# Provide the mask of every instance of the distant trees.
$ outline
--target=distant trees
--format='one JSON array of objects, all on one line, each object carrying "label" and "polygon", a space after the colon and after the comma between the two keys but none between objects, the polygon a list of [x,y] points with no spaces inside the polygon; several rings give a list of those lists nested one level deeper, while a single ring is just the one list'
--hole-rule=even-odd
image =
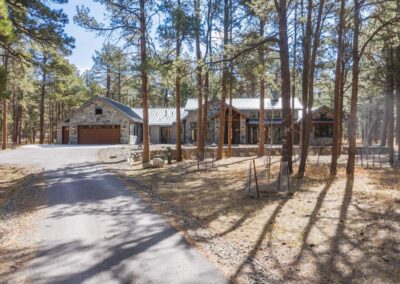
[{"label": "distant trees", "polygon": [[[183,102],[189,97],[197,98],[196,137],[198,154],[204,154],[207,137],[217,140],[217,159],[221,159],[227,145],[227,156],[232,156],[234,126],[232,97],[255,97],[259,98],[258,125],[254,142],[258,142],[258,156],[265,155],[266,120],[264,100],[276,94],[281,97],[282,106],[282,158],[292,170],[293,138],[299,138],[301,151],[298,177],[302,177],[306,170],[310,140],[313,105],[327,104],[334,107],[333,143],[330,172],[336,174],[344,137],[348,140],[347,174],[354,174],[357,139],[363,130],[364,142],[368,145],[373,141],[389,148],[390,162],[395,165],[396,142],[400,145],[400,77],[398,24],[400,20],[397,1],[323,0],[319,1],[281,0],[272,1],[206,0],[169,0],[165,1],[139,0],[98,0],[106,8],[107,20],[101,22],[94,18],[85,6],[78,7],[74,20],[85,29],[107,37],[107,43],[93,56],[94,66],[81,76],[65,59],[73,46],[73,39],[65,34],[64,27],[68,20],[62,11],[52,9],[43,1],[24,1],[8,0],[0,2],[0,9],[5,16],[0,21],[0,45],[2,58],[0,73],[3,147],[7,147],[8,130],[12,130],[13,143],[20,141],[22,134],[39,132],[39,142],[43,144],[47,136],[51,141],[55,121],[71,111],[82,98],[101,94],[126,104],[143,107],[143,130],[144,162],[149,162],[148,106],[153,105],[174,106],[176,110],[177,156],[182,159],[180,111]],[[212,123],[216,132],[208,131],[208,102],[211,98],[219,100],[219,114]],[[368,102],[369,108],[378,107],[376,115],[361,114],[360,102]],[[294,102],[298,97],[303,105],[302,115],[295,120]],[[295,135],[296,124],[301,124],[301,135]],[[241,127],[240,140],[244,141],[246,134]],[[28,115],[34,117],[34,121],[23,120]],[[368,129],[373,124],[373,140]],[[23,75],[19,81],[15,75],[19,72]]]},{"label": "distant trees", "polygon": [[[65,14],[61,11],[52,9],[41,1],[23,1],[7,0],[0,3],[0,7],[3,17],[0,24],[1,33],[0,46],[3,52],[3,82],[4,86],[3,101],[3,122],[2,126],[3,138],[2,148],[6,150],[8,141],[8,100],[11,95],[7,92],[10,88],[7,78],[10,72],[11,66],[15,64],[36,65],[41,65],[44,61],[37,61],[29,55],[29,48],[37,50],[42,49],[55,48],[66,54],[73,46],[73,39],[64,33],[64,27],[68,20]],[[42,88],[42,92],[40,104],[41,114],[41,135],[44,131],[44,88]],[[17,95],[16,100],[22,98]],[[44,137],[39,141],[43,143]],[[13,131],[16,131],[16,126]]]}]

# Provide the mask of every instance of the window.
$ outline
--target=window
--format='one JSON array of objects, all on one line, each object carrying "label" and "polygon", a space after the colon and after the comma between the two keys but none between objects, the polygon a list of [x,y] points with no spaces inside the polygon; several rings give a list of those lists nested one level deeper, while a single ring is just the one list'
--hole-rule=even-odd
[{"label": "window", "polygon": [[98,115],[102,115],[103,113],[103,109],[101,108],[96,107],[95,110],[95,114]]},{"label": "window", "polygon": [[190,125],[190,129],[191,139],[192,141],[196,141],[197,127],[197,126],[196,122],[191,122]]},{"label": "window", "polygon": [[138,127],[135,123],[135,125],[133,125],[133,134],[134,136],[138,136]]},{"label": "window", "polygon": [[322,120],[326,120],[328,118],[326,113],[321,113],[320,118]]},{"label": "window", "polygon": [[315,131],[315,137],[323,138],[324,137],[333,137],[333,126],[331,125],[316,125],[315,128],[314,133]]}]

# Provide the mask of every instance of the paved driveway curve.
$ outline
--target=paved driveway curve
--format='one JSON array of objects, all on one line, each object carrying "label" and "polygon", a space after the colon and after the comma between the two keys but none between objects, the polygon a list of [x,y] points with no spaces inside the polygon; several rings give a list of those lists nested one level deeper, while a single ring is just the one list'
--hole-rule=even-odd
[{"label": "paved driveway curve", "polygon": [[47,204],[43,206],[40,220],[37,225],[39,229],[38,253],[34,260],[28,263],[23,271],[17,277],[27,283],[227,283],[228,281],[219,270],[185,241],[181,234],[169,225],[164,218],[154,212],[136,193],[129,189],[116,177],[103,169],[97,162],[96,154],[100,147],[90,146],[43,146],[45,147],[29,146],[14,150],[0,152],[0,163],[34,165],[42,167],[45,171]]}]

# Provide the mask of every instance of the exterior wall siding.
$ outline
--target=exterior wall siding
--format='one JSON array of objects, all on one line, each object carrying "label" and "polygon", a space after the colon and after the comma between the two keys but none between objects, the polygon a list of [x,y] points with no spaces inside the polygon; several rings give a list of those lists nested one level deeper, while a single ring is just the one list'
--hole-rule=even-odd
[{"label": "exterior wall siding", "polygon": [[[120,140],[121,144],[137,143],[138,137],[130,134],[130,125],[135,123],[126,116],[109,104],[104,102],[100,99],[96,99],[92,101],[82,109],[69,118],[69,123],[67,123],[69,126],[69,144],[78,144],[78,125],[120,125]],[[61,144],[62,136],[62,127],[66,123],[59,123],[57,126],[57,142]],[[96,114],[95,112],[96,108],[102,108],[102,114]]]}]

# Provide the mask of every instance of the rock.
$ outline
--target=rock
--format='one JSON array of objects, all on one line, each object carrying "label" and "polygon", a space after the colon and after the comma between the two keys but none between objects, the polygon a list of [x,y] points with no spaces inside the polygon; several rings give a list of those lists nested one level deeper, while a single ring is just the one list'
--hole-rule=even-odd
[{"label": "rock", "polygon": [[153,167],[160,168],[162,168],[164,165],[164,161],[160,158],[154,158],[153,161]]},{"label": "rock", "polygon": [[152,164],[149,162],[143,162],[143,168],[145,169],[152,168]]}]

